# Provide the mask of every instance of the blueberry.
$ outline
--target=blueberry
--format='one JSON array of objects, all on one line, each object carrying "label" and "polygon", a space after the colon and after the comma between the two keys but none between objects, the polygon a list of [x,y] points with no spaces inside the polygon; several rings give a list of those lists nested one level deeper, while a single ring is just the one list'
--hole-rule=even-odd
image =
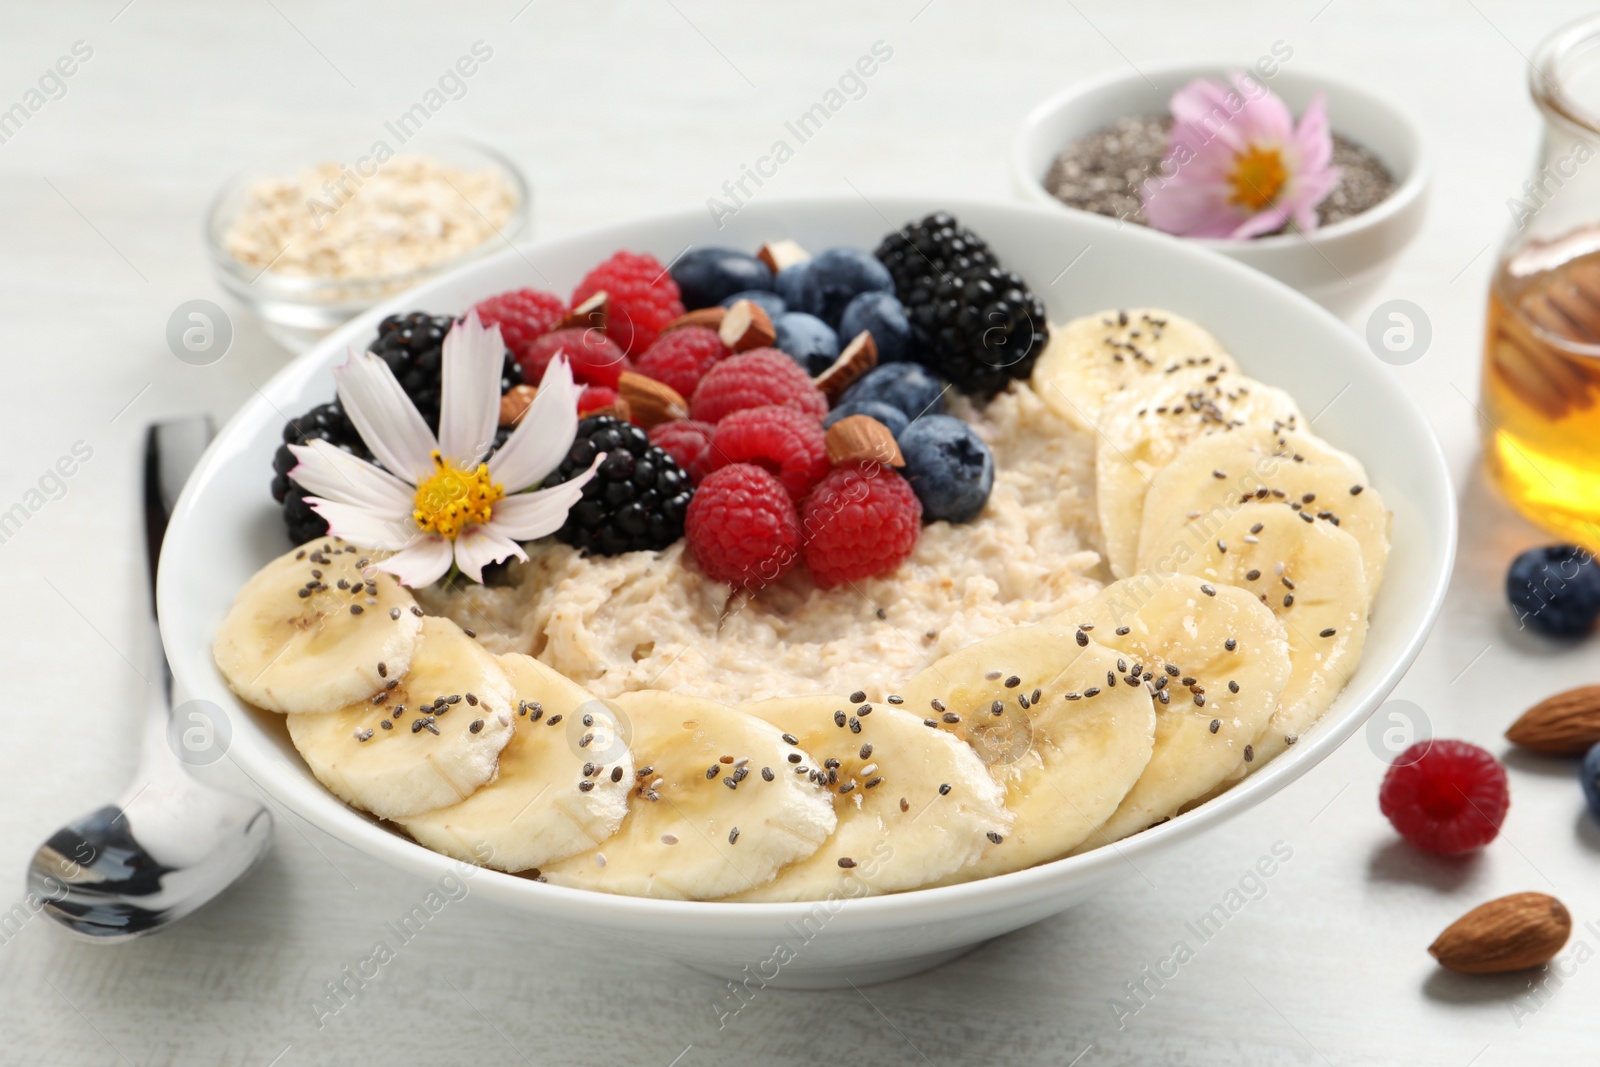
[{"label": "blueberry", "polygon": [[726,296],[752,289],[769,290],[773,283],[772,273],[766,265],[755,257],[733,249],[706,247],[689,250],[670,267],[670,274],[678,286],[685,308],[691,310],[718,305]]},{"label": "blueberry", "polygon": [[779,271],[774,281],[774,289],[785,301],[788,306],[798,310],[802,283],[810,265],[811,260],[806,260]]},{"label": "blueberry", "polygon": [[840,403],[828,415],[823,421],[823,427],[829,427],[841,419],[853,415],[868,415],[887,427],[893,436],[898,437],[910,423],[907,416],[897,408],[879,401],[863,400]]},{"label": "blueberry", "polygon": [[722,307],[730,307],[740,299],[748,299],[763,309],[774,322],[787,311],[786,301],[776,293],[769,290],[744,290],[724,298],[720,303]]},{"label": "blueberry", "polygon": [[857,295],[847,306],[840,320],[839,335],[851,340],[863,330],[870,331],[876,346],[879,362],[886,363],[910,359],[911,329],[903,307],[892,292],[872,291]]},{"label": "blueberry", "polygon": [[812,315],[799,312],[789,312],[773,320],[776,335],[775,346],[800,364],[809,374],[816,375],[827,369],[840,353],[838,335],[828,325]]},{"label": "blueberry", "polygon": [[1521,625],[1550,636],[1576,637],[1589,631],[1600,614],[1600,567],[1588,551],[1576,545],[1562,544],[1534,548],[1520,554],[1512,563],[1506,575],[1506,595]]},{"label": "blueberry", "polygon": [[1600,819],[1600,744],[1596,744],[1588,750],[1581,764],[1580,781],[1583,792],[1591,811],[1596,817]]},{"label": "blueberry", "polygon": [[800,284],[799,300],[790,302],[796,309],[815,315],[837,329],[846,306],[859,294],[871,291],[895,292],[893,280],[886,267],[869,253],[859,249],[843,247],[827,249],[810,260]]},{"label": "blueberry", "polygon": [[882,402],[896,408],[913,420],[925,414],[935,414],[944,411],[944,386],[933,374],[919,364],[903,362],[880,364],[847,389],[841,398],[842,402],[874,400]]},{"label": "blueberry", "polygon": [[995,469],[991,450],[965,422],[949,415],[928,415],[917,419],[897,438],[905,461],[905,477],[922,504],[925,521],[966,522],[976,517],[982,510],[992,487]]}]

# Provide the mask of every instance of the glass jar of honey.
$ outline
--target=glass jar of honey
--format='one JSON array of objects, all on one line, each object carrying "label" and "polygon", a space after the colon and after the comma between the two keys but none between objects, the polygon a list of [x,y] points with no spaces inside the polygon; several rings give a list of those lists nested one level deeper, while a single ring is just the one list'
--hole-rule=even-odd
[{"label": "glass jar of honey", "polygon": [[1546,123],[1533,174],[1506,203],[1513,223],[1493,273],[1487,318],[1481,408],[1485,462],[1492,481],[1530,520],[1600,551],[1600,17],[1591,17],[1558,31],[1541,46],[1530,67],[1530,92]]}]

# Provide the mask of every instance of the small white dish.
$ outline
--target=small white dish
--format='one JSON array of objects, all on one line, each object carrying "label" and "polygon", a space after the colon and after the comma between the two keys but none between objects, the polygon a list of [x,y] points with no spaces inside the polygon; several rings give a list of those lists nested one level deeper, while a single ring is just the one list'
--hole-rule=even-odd
[{"label": "small white dish", "polygon": [[[1296,288],[1340,316],[1350,316],[1380,289],[1396,258],[1422,227],[1430,173],[1420,129],[1402,110],[1373,92],[1322,74],[1282,68],[1262,84],[1285,101],[1297,119],[1317,90],[1325,91],[1332,130],[1369,149],[1382,160],[1398,183],[1392,195],[1371,210],[1305,235],[1290,233],[1248,240],[1180,239],[1215,250]],[[1014,183],[1023,197],[1064,212],[1076,212],[1048,192],[1043,181],[1057,155],[1067,144],[1126,116],[1166,114],[1172,93],[1197,77],[1220,79],[1236,68],[1260,77],[1249,65],[1185,64],[1108,74],[1076,84],[1042,102],[1026,117],[1013,142],[1011,164]]]},{"label": "small white dish", "polygon": [[638,951],[653,952],[718,975],[775,986],[826,987],[882,981],[932,967],[983,941],[1062,911],[1267,798],[1314,766],[1363,725],[1415,658],[1442,602],[1456,543],[1454,499],[1442,453],[1417,405],[1360,340],[1327,312],[1279,283],[1198,247],[1084,213],[961,201],[846,196],[760,200],[717,229],[698,208],[529,245],[461,268],[373,309],[338,330],[275,376],[228,424],[205,455],[176,506],[162,555],[158,596],[163,637],[182,696],[216,704],[228,726],[228,757],[279,803],[333,836],[408,873],[434,881],[462,866],[346,805],[315,780],[290,743],[282,716],[252,710],[235,699],[212,661],[212,636],[238,590],[257,568],[289,547],[267,485],[283,419],[334,395],[330,369],[350,345],[366,344],[384,314],[417,309],[457,313],[490,294],[529,284],[566,292],[590,267],[623,246],[670,260],[695,243],[754,248],[771,239],[793,238],[813,249],[842,244],[873,248],[887,229],[937,209],[948,209],[990,242],[1007,265],[1028,279],[1057,321],[1119,305],[1157,305],[1196,319],[1215,333],[1247,371],[1291,392],[1325,438],[1357,455],[1393,510],[1392,552],[1359,669],[1321,723],[1285,754],[1219,798],[1114,846],[994,879],[866,899],[794,904],[694,903],[604,895],[469,867],[474,895],[503,906],[520,919],[573,929],[625,960]]}]

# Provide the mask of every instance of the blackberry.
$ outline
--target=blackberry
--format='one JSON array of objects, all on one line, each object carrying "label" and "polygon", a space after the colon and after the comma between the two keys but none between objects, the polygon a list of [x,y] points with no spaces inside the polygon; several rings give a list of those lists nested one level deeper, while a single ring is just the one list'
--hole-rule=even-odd
[{"label": "blackberry", "polygon": [[984,398],[992,397],[1012,380],[1028,377],[1049,336],[1044,306],[1019,275],[1004,269],[986,243],[948,214],[940,211],[885,237],[875,254],[892,276],[912,329],[914,358],[963,391]]},{"label": "blackberry", "polygon": [[607,415],[582,419],[568,455],[544,485],[565,483],[588,469],[598,452],[609,454],[583,489],[581,500],[570,510],[566,522],[556,535],[559,539],[588,553],[615,555],[630,551],[665,549],[683,536],[685,515],[693,491],[687,474],[664,450],[649,443],[645,430]]},{"label": "blackberry", "polygon": [[[386,362],[429,426],[437,432],[441,405],[442,383],[442,342],[455,320],[449,316],[437,316],[418,311],[402,315],[391,315],[382,320],[369,350]],[[501,383],[501,394],[524,381],[521,369],[509,350],[506,354]]]},{"label": "blackberry", "polygon": [[271,490],[274,500],[281,504],[291,540],[299,544],[327,534],[327,524],[305,502],[306,493],[289,479],[288,474],[297,462],[288,444],[305,444],[313,440],[323,440],[359,458],[369,460],[373,459],[339,402],[335,401],[317,406],[284,425],[283,442],[274,454]]}]

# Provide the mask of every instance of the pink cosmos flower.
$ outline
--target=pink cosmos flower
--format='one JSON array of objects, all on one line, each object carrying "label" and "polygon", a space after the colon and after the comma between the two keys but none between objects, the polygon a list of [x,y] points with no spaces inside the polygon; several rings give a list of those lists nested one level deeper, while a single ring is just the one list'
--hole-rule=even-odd
[{"label": "pink cosmos flower", "polygon": [[1275,232],[1291,221],[1302,232],[1317,228],[1316,207],[1333,189],[1342,171],[1331,165],[1332,139],[1322,92],[1314,96],[1296,125],[1285,103],[1254,79],[1237,72],[1230,75],[1232,87],[1198,78],[1173,94],[1169,105],[1174,122],[1160,174],[1147,180],[1140,192],[1147,220],[1155,228],[1176,235],[1207,238],[1244,239]]},{"label": "pink cosmos flower", "polygon": [[361,460],[323,441],[288,446],[299,461],[288,476],[308,492],[307,502],[329,525],[331,533],[359,547],[394,553],[373,563],[413,588],[432,584],[455,566],[479,582],[484,565],[511,557],[528,558],[518,541],[531,541],[557,531],[605,455],[598,455],[587,472],[556,486],[524,492],[544,480],[565,458],[576,436],[578,390],[564,354],[550,361],[531,405],[504,444],[490,455],[499,419],[500,384],[505,348],[498,325],[486,330],[473,310],[445,336],[442,353],[442,396],[439,432],[436,437],[383,360],[370,353],[351,353],[346,363],[334,370],[339,399],[364,442],[383,467]]}]

